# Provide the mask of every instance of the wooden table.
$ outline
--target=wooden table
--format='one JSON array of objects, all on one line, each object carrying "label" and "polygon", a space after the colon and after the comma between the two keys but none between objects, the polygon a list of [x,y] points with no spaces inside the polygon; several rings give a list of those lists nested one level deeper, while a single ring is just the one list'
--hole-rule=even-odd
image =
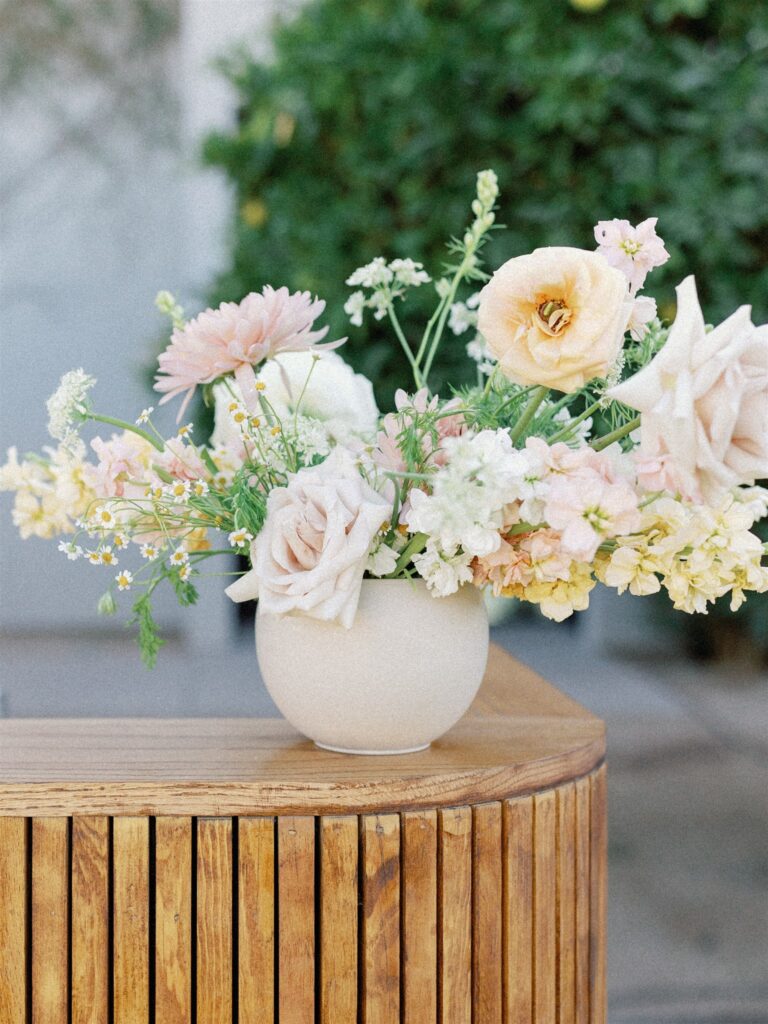
[{"label": "wooden table", "polygon": [[604,730],[601,722],[509,656],[492,648],[487,678],[472,709],[460,724],[426,753],[376,758],[354,757],[318,751],[280,719],[68,720],[0,720],[0,1021],[4,1024],[171,1024],[311,1024],[426,1024],[605,1024],[606,848]]}]

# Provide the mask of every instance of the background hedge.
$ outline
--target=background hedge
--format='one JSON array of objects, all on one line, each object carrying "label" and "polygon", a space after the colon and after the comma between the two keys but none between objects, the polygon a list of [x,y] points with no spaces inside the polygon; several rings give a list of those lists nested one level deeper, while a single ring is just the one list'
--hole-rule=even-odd
[{"label": "background hedge", "polygon": [[[237,128],[206,140],[205,159],[224,170],[235,189],[231,263],[212,288],[211,300],[237,299],[268,282],[311,290],[326,299],[333,336],[350,335],[343,355],[374,380],[381,405],[390,406],[393,388],[408,381],[407,364],[381,324],[351,329],[341,308],[350,290],[343,283],[352,270],[377,255],[410,255],[434,269],[444,257],[446,239],[465,225],[476,171],[491,165],[499,175],[503,198],[498,219],[507,225],[486,249],[490,265],[543,244],[593,245],[591,227],[598,218],[655,216],[673,258],[649,282],[665,316],[674,315],[674,283],[694,271],[707,318],[715,322],[748,301],[758,322],[768,320],[768,4],[750,0],[438,0],[310,0],[296,18],[275,28],[273,62],[258,65],[243,51],[222,61],[238,95]],[[438,374],[457,382],[473,372],[464,354],[465,336],[444,347]],[[403,320],[415,336],[428,289],[421,288]],[[748,624],[765,638],[766,604],[753,600]]]},{"label": "background hedge", "polygon": [[[393,386],[407,380],[403,359],[380,327],[350,329],[341,307],[349,292],[343,282],[352,269],[379,254],[408,255],[439,266],[447,236],[463,227],[477,169],[493,166],[503,189],[499,219],[508,226],[487,249],[491,265],[545,243],[592,246],[591,226],[600,218],[657,216],[673,259],[650,279],[666,313],[673,312],[673,285],[689,270],[696,274],[707,316],[715,321],[747,301],[764,321],[768,315],[768,6],[751,0],[611,0],[591,13],[566,0],[316,0],[274,33],[274,62],[264,67],[240,53],[224,63],[239,96],[237,130],[207,139],[206,160],[224,169],[237,194],[230,265],[214,286],[212,299],[236,299],[267,282],[310,290],[327,299],[333,332],[351,335],[344,354],[376,381],[380,400],[389,401]],[[443,358],[452,380],[465,367],[462,338]]]}]

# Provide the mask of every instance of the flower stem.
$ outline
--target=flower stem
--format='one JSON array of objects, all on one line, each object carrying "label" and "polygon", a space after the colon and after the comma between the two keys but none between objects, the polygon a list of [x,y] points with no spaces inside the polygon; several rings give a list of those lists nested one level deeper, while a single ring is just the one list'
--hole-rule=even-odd
[{"label": "flower stem", "polygon": [[415,533],[410,541],[399,557],[393,572],[384,577],[388,579],[395,578],[406,568],[412,557],[422,551],[426,545],[428,538],[426,534],[422,533]]},{"label": "flower stem", "polygon": [[417,360],[412,352],[403,332],[391,301],[387,307],[388,315],[396,335],[407,358],[411,366],[413,372],[415,385],[417,390],[421,387],[423,383]]},{"label": "flower stem", "polygon": [[127,430],[141,437],[152,445],[157,450],[161,452],[165,452],[165,445],[155,439],[152,435],[135,425],[119,419],[105,415],[89,412],[88,419],[114,426]]},{"label": "flower stem", "polygon": [[549,392],[549,388],[543,385],[536,388],[531,395],[521,416],[510,433],[510,437],[513,443],[516,443],[523,435],[533,419],[537,410],[544,399]]},{"label": "flower stem", "polygon": [[597,400],[558,432],[547,439],[549,444],[556,442],[568,437],[576,427],[600,408],[602,400]]},{"label": "flower stem", "polygon": [[642,418],[638,415],[627,423],[608,434],[591,442],[591,447],[596,451],[601,451],[616,441],[620,440],[628,435],[640,425]]}]

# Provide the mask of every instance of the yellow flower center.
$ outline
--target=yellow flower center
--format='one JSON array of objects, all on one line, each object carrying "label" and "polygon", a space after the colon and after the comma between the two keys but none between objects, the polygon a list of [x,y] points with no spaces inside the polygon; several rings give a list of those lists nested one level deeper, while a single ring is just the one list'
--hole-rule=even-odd
[{"label": "yellow flower center", "polygon": [[552,337],[556,337],[562,334],[571,322],[573,314],[570,308],[561,299],[547,299],[536,308],[535,319],[539,328]]},{"label": "yellow flower center", "polygon": [[620,248],[624,251],[626,255],[632,257],[638,253],[642,247],[641,243],[628,239],[620,243]]}]

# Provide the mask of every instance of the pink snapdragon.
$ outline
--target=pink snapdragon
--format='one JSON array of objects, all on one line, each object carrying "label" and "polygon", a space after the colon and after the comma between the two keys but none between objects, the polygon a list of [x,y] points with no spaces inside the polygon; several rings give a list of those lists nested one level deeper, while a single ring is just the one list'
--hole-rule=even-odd
[{"label": "pink snapdragon", "polygon": [[628,220],[615,219],[599,221],[593,230],[598,246],[597,251],[604,256],[610,265],[622,271],[629,281],[630,293],[634,296],[642,287],[648,273],[654,268],[662,265],[670,258],[662,240],[656,232],[657,218],[648,218],[636,226],[632,226]]},{"label": "pink snapdragon", "polygon": [[266,285],[261,293],[252,292],[239,303],[223,302],[217,310],[207,309],[187,324],[174,330],[169,345],[159,358],[159,370],[154,389],[165,393],[161,404],[178,395],[185,394],[177,419],[181,418],[198,385],[209,383],[226,374],[234,374],[249,410],[255,411],[257,400],[254,366],[280,353],[339,347],[345,339],[321,345],[315,344],[327,334],[328,328],[312,331],[313,323],[326,307],[324,301],[312,300],[309,292],[291,294],[285,287],[276,290]]}]

